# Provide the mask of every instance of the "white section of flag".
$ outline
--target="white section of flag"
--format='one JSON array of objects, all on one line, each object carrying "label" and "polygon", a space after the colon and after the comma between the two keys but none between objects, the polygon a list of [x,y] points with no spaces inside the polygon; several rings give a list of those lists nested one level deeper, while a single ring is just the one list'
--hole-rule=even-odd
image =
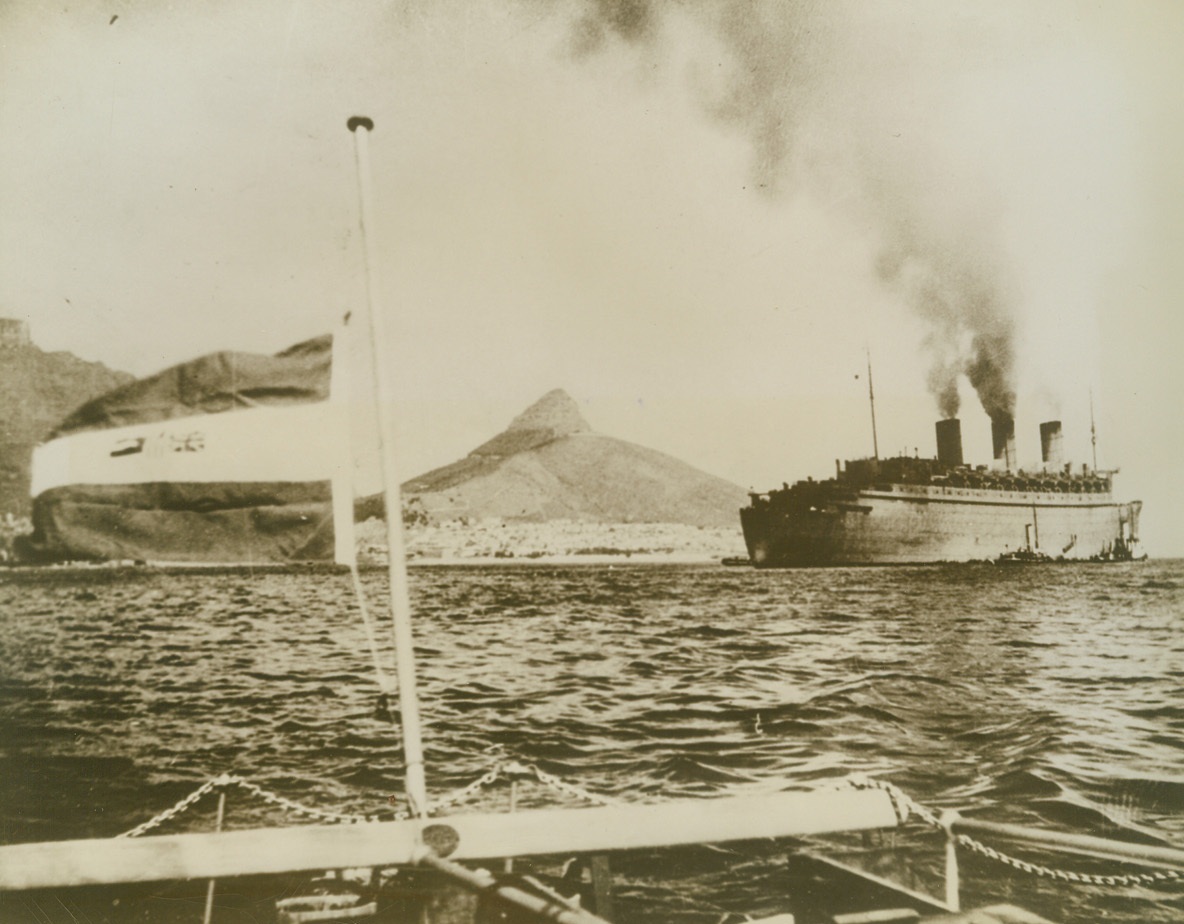
[{"label": "white section of flag", "polygon": [[70,434],[37,447],[33,452],[31,493],[33,497],[53,488],[70,485],[118,485],[163,482],[310,482],[332,480],[335,486],[348,483],[351,472],[338,470],[349,463],[348,455],[340,447],[350,436],[339,403],[330,401],[290,406],[262,407]]}]

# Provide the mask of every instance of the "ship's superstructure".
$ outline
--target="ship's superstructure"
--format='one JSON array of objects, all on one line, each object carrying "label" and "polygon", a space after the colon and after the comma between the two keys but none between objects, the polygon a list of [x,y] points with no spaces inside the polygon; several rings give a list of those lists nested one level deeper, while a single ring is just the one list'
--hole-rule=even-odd
[{"label": "ship's superstructure", "polygon": [[1137,540],[1141,501],[1117,502],[1113,495],[1113,472],[1082,466],[1076,470],[1062,459],[1062,423],[1052,420],[1040,426],[1043,465],[1036,472],[1015,468],[1015,419],[1000,417],[991,422],[995,464],[972,466],[963,463],[960,423],[957,419],[940,420],[936,426],[937,458],[875,458],[837,462],[835,477],[819,481],[809,479],[764,493],[752,493],[750,504],[739,512],[750,559],[758,567],[895,564],[989,560],[1020,550],[1040,551],[1050,559],[1087,560],[1132,556]]}]

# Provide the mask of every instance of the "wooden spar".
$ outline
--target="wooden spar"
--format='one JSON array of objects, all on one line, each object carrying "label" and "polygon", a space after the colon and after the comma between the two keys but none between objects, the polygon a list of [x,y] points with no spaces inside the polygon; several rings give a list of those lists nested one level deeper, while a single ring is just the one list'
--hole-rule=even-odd
[{"label": "wooden spar", "polygon": [[[780,793],[766,796],[674,801],[654,804],[453,816],[443,820],[459,838],[450,860],[487,860],[508,856],[565,855],[849,831],[894,827],[898,821],[890,795],[883,790],[833,790]],[[204,879],[355,867],[411,865],[423,856],[423,820],[348,825],[295,827],[128,838],[77,840],[0,846],[0,891],[170,880]]]},{"label": "wooden spar", "polygon": [[428,804],[421,735],[408,577],[406,568],[399,478],[393,454],[396,443],[392,414],[382,412],[382,397],[394,393],[388,378],[388,364],[381,359],[381,347],[387,343],[383,318],[377,304],[377,262],[374,254],[371,179],[368,139],[374,123],[368,118],[354,116],[346,124],[354,135],[358,170],[360,213],[366,269],[367,313],[384,492],[388,546],[389,593],[394,631],[401,726],[406,768],[406,794],[413,815],[424,816]]},{"label": "wooden spar", "polygon": [[605,919],[576,906],[565,906],[552,899],[543,898],[523,891],[513,886],[500,883],[486,870],[474,871],[442,858],[430,850],[425,850],[420,858],[420,863],[441,872],[475,893],[492,895],[506,903],[526,910],[541,920],[553,921],[559,924],[609,924]]}]

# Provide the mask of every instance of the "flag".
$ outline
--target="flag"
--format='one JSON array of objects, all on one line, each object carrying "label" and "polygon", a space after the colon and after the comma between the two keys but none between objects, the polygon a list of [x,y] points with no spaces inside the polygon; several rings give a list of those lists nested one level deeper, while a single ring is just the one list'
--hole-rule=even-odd
[{"label": "flag", "polygon": [[334,362],[336,337],[325,335],[269,356],[222,351],[183,363],[100,396],[72,412],[34,452],[32,465],[33,533],[24,548],[42,560],[138,560],[163,562],[258,563],[326,560],[353,561],[351,456],[341,362]]}]

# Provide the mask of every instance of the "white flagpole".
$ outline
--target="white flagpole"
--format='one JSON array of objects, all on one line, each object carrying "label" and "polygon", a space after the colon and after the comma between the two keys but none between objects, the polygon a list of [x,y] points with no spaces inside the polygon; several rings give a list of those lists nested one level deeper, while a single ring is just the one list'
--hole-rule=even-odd
[{"label": "white flagpole", "polygon": [[387,343],[382,314],[377,308],[377,262],[374,254],[371,178],[368,139],[374,123],[368,117],[354,116],[346,124],[355,137],[360,199],[360,214],[366,268],[367,310],[385,502],[388,545],[390,598],[394,631],[402,733],[406,767],[406,792],[412,813],[417,816],[427,815],[427,800],[417,690],[414,648],[404,542],[399,480],[393,454],[396,443],[392,415],[382,411],[382,397],[394,393],[387,376],[388,363],[383,360],[380,346]]}]

